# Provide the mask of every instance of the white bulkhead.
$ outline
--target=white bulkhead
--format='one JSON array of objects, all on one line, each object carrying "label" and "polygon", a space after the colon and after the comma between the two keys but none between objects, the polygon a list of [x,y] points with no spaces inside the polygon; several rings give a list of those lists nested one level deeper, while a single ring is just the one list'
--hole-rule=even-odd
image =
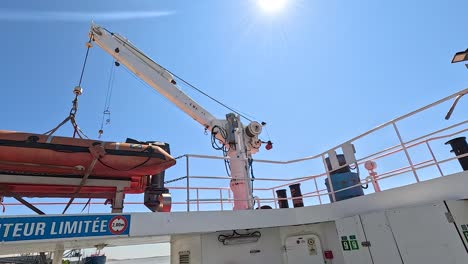
[{"label": "white bulkhead", "polygon": [[[171,264],[187,263],[185,262],[180,262],[180,254],[190,254],[190,263],[223,264],[251,264],[269,263],[274,264],[293,263],[297,264],[322,263],[344,263],[339,242],[337,233],[334,222],[325,222],[316,224],[248,230],[237,230],[238,233],[244,234],[259,231],[261,235],[257,242],[243,241],[246,243],[240,244],[225,245],[218,240],[218,235],[231,235],[232,231],[217,232],[209,234],[178,236],[173,237],[171,245]],[[326,262],[323,255],[324,251],[332,251],[334,256],[333,262]],[[314,240],[314,246],[308,244],[309,240]],[[299,239],[300,243],[296,244]]]},{"label": "white bulkhead", "polygon": [[[332,221],[313,224],[247,230],[225,231],[203,234],[173,236],[171,245],[171,264],[259,264],[263,263],[276,264],[411,264],[438,264],[442,263],[459,264],[468,264],[468,200],[447,201],[417,206],[392,209],[358,215]],[[232,237],[227,243],[221,238]],[[255,233],[260,235],[246,235]]]}]

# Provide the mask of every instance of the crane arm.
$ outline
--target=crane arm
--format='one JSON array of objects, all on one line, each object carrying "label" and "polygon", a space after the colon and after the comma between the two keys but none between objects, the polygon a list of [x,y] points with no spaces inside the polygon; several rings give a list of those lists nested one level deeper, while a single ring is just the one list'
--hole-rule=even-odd
[{"label": "crane arm", "polygon": [[[100,47],[109,54],[114,57],[115,60],[124,65],[132,72],[165,97],[180,109],[199,123],[207,130],[211,131],[215,125],[221,126],[222,120],[217,119],[201,106],[177,87],[173,75],[159,65],[134,46],[125,38],[115,33],[111,33],[105,29],[93,23],[90,32],[92,40]],[[224,142],[223,138],[218,135],[218,139]]]},{"label": "crane arm", "polygon": [[[109,32],[105,28],[92,24],[90,32],[91,39],[106,52],[113,56],[116,61],[125,65],[128,69],[169,100],[184,112],[190,116],[208,130],[228,148],[227,155],[230,159],[231,179],[231,186],[234,196],[234,210],[251,209],[253,208],[252,180],[247,162],[251,155],[257,153],[262,143],[259,137],[262,130],[262,125],[255,121],[251,121],[248,125],[244,126],[241,122],[239,115],[231,113],[226,115],[226,119],[217,119],[177,87],[174,78],[171,73],[159,65],[134,46],[125,38],[117,34]],[[215,127],[219,127],[219,131],[213,131]]]}]

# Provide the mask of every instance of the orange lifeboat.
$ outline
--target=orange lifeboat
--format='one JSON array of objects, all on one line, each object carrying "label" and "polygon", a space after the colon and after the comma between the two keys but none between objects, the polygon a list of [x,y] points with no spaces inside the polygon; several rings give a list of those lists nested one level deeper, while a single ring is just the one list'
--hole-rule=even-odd
[{"label": "orange lifeboat", "polygon": [[[92,166],[91,176],[103,178],[132,179],[135,183],[135,177],[140,177],[157,174],[176,164],[175,159],[169,154],[167,145],[163,143],[129,143],[107,142],[89,139],[72,138],[1,130],[0,130],[0,172],[4,174],[38,175],[45,176],[82,176],[85,169]],[[94,166],[90,165],[96,158]]]}]

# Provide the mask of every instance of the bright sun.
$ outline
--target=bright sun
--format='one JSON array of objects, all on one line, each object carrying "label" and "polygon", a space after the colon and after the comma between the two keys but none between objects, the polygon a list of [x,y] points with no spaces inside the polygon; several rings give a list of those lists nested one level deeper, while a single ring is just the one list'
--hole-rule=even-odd
[{"label": "bright sun", "polygon": [[281,11],[286,6],[287,0],[258,0],[258,4],[263,11],[270,13],[275,13]]}]

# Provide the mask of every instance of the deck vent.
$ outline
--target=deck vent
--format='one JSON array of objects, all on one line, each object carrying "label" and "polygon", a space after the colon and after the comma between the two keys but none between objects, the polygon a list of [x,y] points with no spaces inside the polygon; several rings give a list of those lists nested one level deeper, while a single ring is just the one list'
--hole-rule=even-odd
[{"label": "deck vent", "polygon": [[190,251],[180,251],[179,254],[179,264],[190,264]]}]

